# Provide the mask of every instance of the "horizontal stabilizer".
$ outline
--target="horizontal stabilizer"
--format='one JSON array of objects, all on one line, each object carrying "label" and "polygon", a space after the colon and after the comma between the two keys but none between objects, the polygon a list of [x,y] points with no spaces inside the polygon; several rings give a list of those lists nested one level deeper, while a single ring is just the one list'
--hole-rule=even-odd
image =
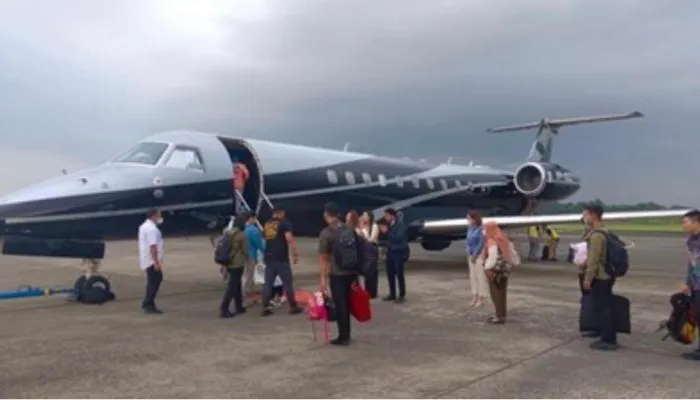
[{"label": "horizontal stabilizer", "polygon": [[544,119],[540,121],[510,126],[486,129],[488,133],[493,133],[512,132],[547,127],[552,130],[556,130],[558,127],[567,126],[591,123],[613,121],[644,117],[644,114],[638,111],[628,113],[603,116],[583,117],[556,119],[551,120],[547,119]]}]

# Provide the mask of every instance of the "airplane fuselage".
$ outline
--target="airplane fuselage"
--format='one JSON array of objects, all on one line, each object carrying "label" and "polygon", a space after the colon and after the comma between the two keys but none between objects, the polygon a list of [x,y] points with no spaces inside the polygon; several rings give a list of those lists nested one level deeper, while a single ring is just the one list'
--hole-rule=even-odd
[{"label": "airplane fuselage", "polygon": [[101,239],[133,237],[147,210],[156,207],[164,210],[165,221],[161,227],[165,234],[198,234],[218,229],[233,211],[235,195],[233,187],[232,161],[238,160],[248,166],[250,173],[243,196],[249,205],[258,211],[263,220],[269,213],[271,205],[285,208],[298,236],[316,236],[323,226],[322,211],[325,202],[333,201],[346,210],[373,211],[378,216],[386,206],[402,210],[405,221],[463,217],[468,209],[476,209],[488,215],[512,215],[522,213],[531,199],[550,201],[568,198],[580,188],[579,180],[567,170],[555,164],[528,169],[542,172],[541,180],[535,179],[536,192],[523,193],[524,184],[515,172],[499,170],[488,167],[430,163],[350,152],[193,132],[174,131],[151,136],[111,161],[94,168],[72,173],[14,192],[0,199],[0,219],[4,221],[4,235],[22,235],[47,238],[80,238]]}]

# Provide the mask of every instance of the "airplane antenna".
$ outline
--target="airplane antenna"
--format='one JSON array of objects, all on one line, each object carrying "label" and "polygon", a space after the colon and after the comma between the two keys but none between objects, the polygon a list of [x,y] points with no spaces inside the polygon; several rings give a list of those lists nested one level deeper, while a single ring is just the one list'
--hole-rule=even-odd
[{"label": "airplane antenna", "polygon": [[619,114],[589,117],[582,117],[558,119],[552,119],[544,118],[539,121],[517,125],[486,129],[490,133],[496,133],[522,131],[532,129],[538,130],[527,160],[531,161],[550,162],[552,155],[552,148],[554,136],[558,134],[561,127],[574,125],[631,119],[644,117],[644,114],[638,111],[634,111],[626,114]]},{"label": "airplane antenna", "polygon": [[448,157],[447,163],[448,165],[452,163],[453,157]]},{"label": "airplane antenna", "polygon": [[343,148],[343,151],[346,152],[348,151],[350,144],[350,142],[346,142]]}]

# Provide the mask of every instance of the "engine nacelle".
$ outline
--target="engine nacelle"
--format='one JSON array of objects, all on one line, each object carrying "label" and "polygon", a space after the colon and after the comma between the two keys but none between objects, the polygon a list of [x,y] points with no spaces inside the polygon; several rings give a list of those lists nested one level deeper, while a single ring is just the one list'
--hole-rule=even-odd
[{"label": "engine nacelle", "polygon": [[527,162],[519,167],[515,172],[513,182],[515,187],[519,192],[528,197],[534,197],[557,198],[567,196],[577,191],[580,186],[580,179],[569,170],[557,164],[551,163]]},{"label": "engine nacelle", "polygon": [[444,250],[450,246],[452,242],[451,240],[429,239],[423,239],[420,243],[424,250],[429,251],[440,251]]}]

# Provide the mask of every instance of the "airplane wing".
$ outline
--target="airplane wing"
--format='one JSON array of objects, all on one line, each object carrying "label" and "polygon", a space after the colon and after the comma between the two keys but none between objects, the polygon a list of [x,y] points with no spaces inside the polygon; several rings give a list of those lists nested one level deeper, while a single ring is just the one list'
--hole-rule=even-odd
[{"label": "airplane wing", "polygon": [[[581,213],[574,214],[546,215],[530,215],[483,217],[483,223],[494,221],[502,228],[515,228],[541,224],[552,224],[573,223],[580,222],[582,217]],[[440,235],[445,235],[449,236],[456,235],[462,236],[467,227],[466,218],[460,218],[458,219],[452,219],[428,221],[424,221],[418,228],[419,234]],[[617,221],[652,218],[666,218],[681,217],[690,210],[686,209],[684,210],[637,211],[631,212],[607,212],[603,214],[603,221]]]},{"label": "airplane wing", "polygon": [[635,111],[630,113],[587,117],[581,117],[557,119],[550,120],[546,119],[541,121],[503,127],[486,129],[488,133],[496,133],[520,131],[537,128],[540,128],[544,122],[549,126],[555,129],[565,126],[584,124],[598,122],[614,121],[635,118],[639,118],[644,116],[641,112]]}]

